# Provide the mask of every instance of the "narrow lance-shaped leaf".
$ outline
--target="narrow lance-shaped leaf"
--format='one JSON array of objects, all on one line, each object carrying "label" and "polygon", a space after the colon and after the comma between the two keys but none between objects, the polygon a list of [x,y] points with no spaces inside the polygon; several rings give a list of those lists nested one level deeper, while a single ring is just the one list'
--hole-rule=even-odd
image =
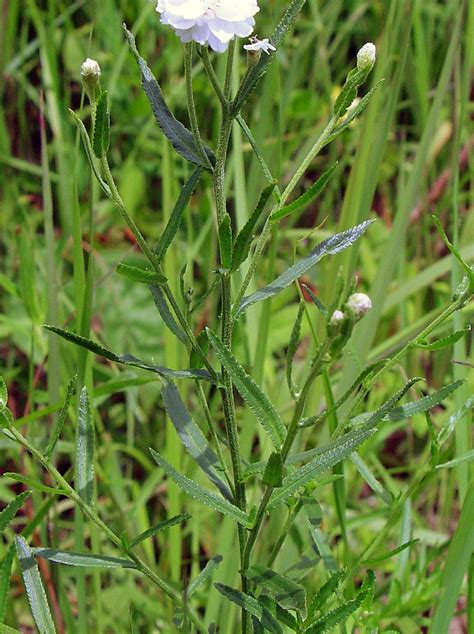
[{"label": "narrow lance-shaped leaf", "polygon": [[166,411],[176,430],[182,443],[186,449],[199,465],[208,478],[215,484],[221,493],[227,500],[232,501],[233,497],[227,485],[223,482],[218,473],[220,463],[219,459],[188,412],[176,386],[171,382],[166,382],[161,392]]},{"label": "narrow lance-shaped leaf", "polygon": [[358,609],[359,609],[368,594],[368,590],[362,590],[356,595],[355,599],[349,601],[328,613],[322,618],[305,630],[306,634],[323,634],[327,632],[333,632],[336,627],[344,622]]},{"label": "narrow lance-shaped leaf", "polygon": [[150,285],[149,288],[153,298],[156,307],[165,325],[178,339],[181,343],[186,344],[187,342],[186,334],[182,328],[176,321],[172,315],[162,290],[158,285]]},{"label": "narrow lance-shaped leaf", "polygon": [[93,135],[93,147],[96,157],[100,159],[105,156],[109,148],[110,126],[110,120],[107,91],[103,91],[97,104],[95,116]]},{"label": "narrow lance-shaped leaf", "polygon": [[296,387],[293,382],[292,376],[293,360],[298,347],[301,330],[302,319],[304,314],[305,308],[304,300],[300,300],[297,316],[293,326],[287,350],[286,361],[286,375],[287,383],[290,393],[295,400],[296,398]]},{"label": "narrow lance-shaped leaf", "polygon": [[40,557],[56,563],[75,567],[98,568],[108,569],[111,568],[118,568],[137,569],[136,564],[130,560],[107,556],[85,553],[77,553],[48,548],[33,548],[31,551],[35,557]]},{"label": "narrow lance-shaped leaf", "polygon": [[222,555],[217,555],[208,561],[205,567],[189,585],[186,590],[186,595],[188,599],[194,595],[199,588],[203,584],[209,579],[211,578],[223,559]]},{"label": "narrow lance-shaped leaf", "polygon": [[203,167],[197,167],[182,189],[178,199],[167,224],[154,251],[158,263],[161,263],[167,251],[178,231],[182,220],[183,215],[200,178],[203,171]]},{"label": "narrow lance-shaped leaf", "polygon": [[265,209],[266,205],[276,186],[275,180],[267,186],[263,191],[261,195],[258,203],[253,213],[239,233],[234,243],[232,259],[232,271],[236,271],[247,258],[249,254],[255,228]]},{"label": "narrow lance-shaped leaf", "polygon": [[418,348],[428,351],[436,351],[452,346],[459,341],[465,337],[471,330],[471,326],[469,325],[462,330],[457,331],[447,336],[432,342],[420,341],[415,342],[413,345]]},{"label": "narrow lance-shaped leaf", "polygon": [[266,465],[265,470],[263,474],[262,483],[267,486],[275,488],[281,487],[283,482],[283,461],[281,453],[277,452],[272,452]]},{"label": "narrow lance-shaped leaf", "polygon": [[166,276],[156,272],[121,263],[117,267],[117,273],[133,281],[141,283],[160,285],[166,284],[167,280]]},{"label": "narrow lance-shaped leaf", "polygon": [[317,181],[303,194],[291,203],[275,211],[271,214],[270,219],[272,222],[276,222],[287,216],[305,208],[323,191],[330,179],[338,164],[336,162],[333,166],[323,173]]},{"label": "narrow lance-shaped leaf", "polygon": [[231,377],[234,384],[237,389],[270,437],[277,451],[279,451],[284,440],[286,432],[285,427],[281,418],[271,402],[256,383],[245,371],[231,352],[222,343],[212,330],[207,329],[210,342],[223,366]]},{"label": "narrow lance-shaped leaf", "polygon": [[56,630],[52,616],[49,607],[46,593],[44,589],[38,567],[33,555],[27,543],[24,538],[19,535],[15,537],[15,544],[21,571],[32,615],[40,634],[55,634]]},{"label": "narrow lance-shaped leaf", "polygon": [[3,477],[9,478],[17,482],[19,482],[30,488],[50,494],[55,495],[68,495],[67,492],[62,489],[58,488],[54,488],[44,485],[40,482],[37,481],[32,478],[19,474],[12,472],[7,472],[3,474]]},{"label": "narrow lance-shaped leaf", "polygon": [[88,394],[85,386],[81,391],[79,399],[78,418],[78,426],[76,440],[75,484],[75,488],[81,497],[87,504],[91,505],[93,501],[94,487],[94,429]]},{"label": "narrow lance-shaped leaf", "polygon": [[49,459],[53,453],[68,415],[68,412],[72,397],[74,393],[77,379],[75,375],[68,384],[65,401],[63,406],[61,409],[56,421],[53,431],[52,431],[50,440],[44,452],[45,457]]},{"label": "narrow lance-shaped leaf", "polygon": [[215,586],[218,591],[224,596],[239,607],[258,619],[263,627],[269,631],[278,634],[282,633],[283,631],[280,625],[267,609],[255,598],[241,591],[220,583],[216,583]]},{"label": "narrow lance-shaped leaf", "polygon": [[287,287],[304,274],[325,256],[336,254],[352,245],[357,240],[358,240],[367,229],[374,221],[370,220],[362,223],[346,231],[336,234],[322,242],[313,249],[310,254],[290,267],[275,280],[270,284],[243,299],[240,304],[236,312],[236,316],[240,315],[250,306],[260,301],[268,299]]},{"label": "narrow lance-shaped leaf", "polygon": [[193,481],[178,472],[157,452],[150,448],[150,451],[154,460],[165,472],[185,493],[216,511],[245,526],[249,524],[249,519],[246,513],[230,502],[205,489]]},{"label": "narrow lance-shaped leaf", "polygon": [[0,410],[6,408],[8,400],[8,392],[6,384],[2,376],[0,374]]},{"label": "narrow lance-shaped leaf", "polygon": [[254,584],[259,588],[273,597],[277,604],[284,608],[299,611],[304,619],[306,612],[306,594],[304,588],[293,580],[283,574],[261,565],[255,564],[245,572],[245,576]]},{"label": "narrow lance-shaped leaf", "polygon": [[156,535],[167,529],[182,523],[189,519],[192,516],[188,513],[184,513],[183,515],[177,515],[161,522],[144,531],[132,539],[129,545],[131,549],[147,539]]},{"label": "narrow lance-shaped leaf", "polygon": [[226,214],[221,222],[220,222],[218,231],[219,243],[219,248],[221,260],[221,265],[223,269],[230,270],[232,263],[232,233],[231,220],[229,214]]},{"label": "narrow lance-shaped leaf", "polygon": [[114,362],[143,369],[155,373],[163,378],[170,379],[191,379],[213,381],[214,379],[206,370],[173,370],[160,366],[151,365],[144,362],[131,355],[127,354],[117,355],[99,344],[89,339],[54,326],[44,325],[45,328],[67,340],[94,353]]},{"label": "narrow lance-shaped leaf", "polygon": [[322,609],[333,594],[335,593],[345,574],[345,569],[331,574],[328,580],[321,587],[310,603],[308,609],[308,621],[311,621],[316,614]]},{"label": "narrow lance-shaped leaf", "polygon": [[8,549],[4,555],[0,563],[0,624],[4,621],[9,591],[10,579],[15,552],[15,549],[12,544]]},{"label": "narrow lance-shaped leaf", "polygon": [[30,491],[25,491],[16,496],[0,513],[0,534],[2,534],[7,527],[21,508],[26,500],[30,497],[31,493]]},{"label": "narrow lance-shaped leaf", "polygon": [[101,188],[107,197],[111,198],[112,194],[110,188],[103,178],[97,166],[91,142],[87,131],[83,123],[75,113],[70,109],[70,113],[78,127],[85,151],[88,162],[95,177]]},{"label": "narrow lance-shaped leaf", "polygon": [[[208,165],[204,163],[195,142],[193,135],[181,122],[177,121],[171,112],[165,101],[159,84],[145,61],[140,55],[137,49],[134,36],[124,25],[124,31],[132,53],[136,60],[141,73],[143,89],[151,105],[156,120],[162,131],[170,141],[177,152],[187,160],[206,169]],[[211,164],[215,165],[215,157],[213,153],[209,148],[205,147],[205,151]]]}]

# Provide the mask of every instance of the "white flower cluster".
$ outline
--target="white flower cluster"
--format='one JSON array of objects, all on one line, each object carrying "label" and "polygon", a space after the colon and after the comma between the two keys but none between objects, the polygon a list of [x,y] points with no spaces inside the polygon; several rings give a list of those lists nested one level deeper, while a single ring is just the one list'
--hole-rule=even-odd
[{"label": "white flower cluster", "polygon": [[224,52],[227,48],[229,43],[235,36],[242,37],[248,37],[253,31],[255,23],[254,16],[259,10],[257,0],[158,0],[156,10],[161,16],[161,22],[172,27],[183,43],[195,41],[202,45],[209,45],[215,52]]}]

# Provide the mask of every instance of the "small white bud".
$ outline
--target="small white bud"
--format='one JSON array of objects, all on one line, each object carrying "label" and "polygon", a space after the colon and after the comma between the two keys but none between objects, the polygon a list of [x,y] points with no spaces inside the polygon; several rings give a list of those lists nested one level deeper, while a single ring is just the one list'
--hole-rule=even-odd
[{"label": "small white bud", "polygon": [[361,319],[372,307],[372,302],[369,296],[363,293],[354,293],[348,298],[347,305],[353,312],[356,320]]},{"label": "small white bud", "polygon": [[345,317],[344,313],[343,312],[339,310],[335,310],[332,315],[329,322],[330,326],[334,326],[338,325],[344,321]]},{"label": "small white bud", "polygon": [[94,59],[87,58],[81,66],[81,73],[82,77],[87,78],[99,78],[101,74],[101,70],[99,65],[97,61],[93,60]]},{"label": "small white bud", "polygon": [[376,46],[372,43],[366,43],[359,51],[357,55],[357,69],[362,70],[367,68],[371,69],[374,65],[376,60]]}]

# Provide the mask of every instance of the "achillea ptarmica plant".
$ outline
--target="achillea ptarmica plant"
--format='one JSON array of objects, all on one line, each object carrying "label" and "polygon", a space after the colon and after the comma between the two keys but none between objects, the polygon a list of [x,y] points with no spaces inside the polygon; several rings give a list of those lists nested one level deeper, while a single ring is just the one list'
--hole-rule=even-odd
[{"label": "achillea ptarmica plant", "polygon": [[244,38],[249,36],[253,31],[255,23],[254,16],[259,10],[257,0],[158,0],[156,10],[161,16],[161,22],[172,27],[183,43],[194,41],[202,45],[208,45],[216,52],[225,52],[229,43],[235,36]]},{"label": "achillea ptarmica plant", "polygon": [[363,293],[354,293],[348,298],[347,303],[347,307],[351,310],[355,317],[356,321],[362,318],[372,307],[372,302],[369,296]]},{"label": "achillea ptarmica plant", "polygon": [[88,58],[81,64],[81,75],[84,86],[92,102],[95,102],[96,96],[96,91],[100,91],[99,85],[101,72],[101,69],[97,61]]}]

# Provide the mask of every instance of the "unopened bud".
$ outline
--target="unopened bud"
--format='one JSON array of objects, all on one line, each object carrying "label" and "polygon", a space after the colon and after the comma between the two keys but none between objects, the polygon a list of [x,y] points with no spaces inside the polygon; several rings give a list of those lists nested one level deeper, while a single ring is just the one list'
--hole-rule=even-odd
[{"label": "unopened bud", "polygon": [[372,302],[369,296],[363,293],[354,293],[348,298],[347,302],[347,306],[353,313],[356,320],[361,319],[372,307]]},{"label": "unopened bud", "polygon": [[98,79],[101,74],[101,70],[99,65],[97,61],[93,60],[94,59],[87,58],[81,66],[81,74],[83,78],[94,78]]},{"label": "unopened bud", "polygon": [[369,70],[374,66],[376,59],[376,46],[372,43],[366,43],[359,51],[357,55],[357,66],[358,70],[369,69]]},{"label": "unopened bud", "polygon": [[335,326],[341,323],[345,318],[345,316],[343,312],[339,310],[335,310],[337,311],[334,311],[330,319],[329,323],[331,326]]},{"label": "unopened bud", "polygon": [[100,93],[100,85],[99,87],[101,71],[100,67],[97,61],[87,58],[81,66],[81,74],[86,91],[92,104],[94,105]]}]

